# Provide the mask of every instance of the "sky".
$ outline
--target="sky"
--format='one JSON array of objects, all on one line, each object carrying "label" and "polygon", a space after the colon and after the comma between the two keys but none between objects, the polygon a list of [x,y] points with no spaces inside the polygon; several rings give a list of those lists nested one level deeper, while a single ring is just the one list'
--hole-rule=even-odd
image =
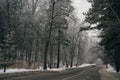
[{"label": "sky", "polygon": [[[94,55],[94,54],[90,52],[91,48],[93,48],[96,44],[97,43],[101,40],[96,36],[98,36],[100,32],[97,30],[89,30],[85,32],[88,34],[86,34],[87,38],[86,43],[84,50],[84,54],[85,56],[88,55]],[[89,9],[90,7],[91,9],[91,4],[86,1],[88,0],[71,0],[73,1],[73,5],[75,9],[75,15],[76,15],[78,19],[80,19],[81,22],[83,22],[85,18],[86,17],[82,14],[88,11]],[[87,62],[91,59],[95,57],[87,57],[89,56],[85,57],[85,61]],[[87,26],[90,24],[85,23],[87,24],[83,24]]]},{"label": "sky", "polygon": [[84,17],[83,12],[87,12],[91,6],[91,4],[86,1],[88,0],[71,0],[73,1],[73,5],[75,8],[75,13],[78,18],[82,21],[84,20],[85,16]]},{"label": "sky", "polygon": [[[83,13],[88,11],[89,9],[90,7],[91,9],[91,4],[86,1],[88,0],[71,0],[73,1],[73,5],[75,9],[75,14],[78,18],[79,19],[82,21],[80,22],[84,21],[85,17],[83,14]],[[92,31],[88,31],[88,36],[92,38],[96,41],[99,40],[97,37],[93,37],[96,36],[100,33],[96,30],[90,30]],[[87,23],[87,25],[88,25],[88,24]]]}]

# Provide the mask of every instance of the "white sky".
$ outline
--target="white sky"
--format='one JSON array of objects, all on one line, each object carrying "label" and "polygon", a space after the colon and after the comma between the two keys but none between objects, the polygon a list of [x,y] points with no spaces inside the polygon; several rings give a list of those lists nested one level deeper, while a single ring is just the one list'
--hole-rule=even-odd
[{"label": "white sky", "polygon": [[73,5],[75,8],[75,12],[78,18],[83,21],[85,17],[83,14],[83,12],[87,12],[91,6],[91,4],[86,1],[88,0],[71,0],[73,1]]},{"label": "white sky", "polygon": [[[75,7],[75,14],[78,17],[78,19],[80,19],[82,23],[82,21],[84,21],[85,18],[85,16],[83,15],[84,12],[87,12],[89,10],[89,8],[91,8],[91,4],[87,2],[87,0],[72,0],[73,1],[73,5]],[[99,32],[95,30],[88,31],[88,36],[92,38],[93,37],[94,40],[96,38],[96,40],[98,40],[97,37],[93,37],[93,36],[97,36]]]}]

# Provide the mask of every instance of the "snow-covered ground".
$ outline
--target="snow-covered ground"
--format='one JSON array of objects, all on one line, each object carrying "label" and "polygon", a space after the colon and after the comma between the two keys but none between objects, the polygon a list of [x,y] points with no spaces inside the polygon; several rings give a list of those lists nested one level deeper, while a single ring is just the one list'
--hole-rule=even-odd
[{"label": "snow-covered ground", "polygon": [[107,72],[111,72],[115,73],[116,72],[114,68],[109,64],[108,63],[108,68],[106,70]]},{"label": "snow-covered ground", "polygon": [[[72,69],[69,67],[70,68],[66,68],[65,66],[62,68],[55,68],[49,69],[48,67],[48,71],[62,71],[66,69]],[[74,66],[71,68],[79,68],[91,66],[95,65],[97,64],[83,64],[78,66]]]},{"label": "snow-covered ground", "polygon": [[[20,69],[14,68],[16,69],[7,69],[5,73],[3,71],[3,69],[0,69],[0,74],[5,74],[10,73],[18,73],[16,72],[20,73],[18,72],[23,72],[36,71],[40,71],[40,69]],[[41,71],[42,71],[42,70],[41,69]]]},{"label": "snow-covered ground", "polygon": [[[0,74],[4,74],[11,73],[18,73],[23,72],[36,71],[45,71],[41,68],[43,67],[39,67],[39,69],[16,69],[18,68],[12,69],[7,69],[5,73],[3,71],[3,69],[0,69]],[[71,69],[69,68],[64,67],[60,68],[55,68],[49,69],[49,67],[47,71],[62,71],[66,69]],[[94,64],[83,64],[79,66],[73,66],[73,68],[78,68],[81,67],[79,68],[90,66],[96,65]]]},{"label": "snow-covered ground", "polygon": [[66,69],[68,69],[64,67],[62,68],[55,68],[49,69],[48,67],[48,71],[59,71],[60,72]]},{"label": "snow-covered ground", "polygon": [[84,67],[91,66],[95,66],[97,64],[83,64],[78,67]]}]

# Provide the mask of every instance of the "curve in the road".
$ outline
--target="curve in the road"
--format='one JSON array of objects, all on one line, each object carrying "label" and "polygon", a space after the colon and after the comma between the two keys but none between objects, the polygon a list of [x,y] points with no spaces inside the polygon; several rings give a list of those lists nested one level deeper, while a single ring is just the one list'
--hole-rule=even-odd
[{"label": "curve in the road", "polygon": [[85,72],[89,71],[95,68],[96,67],[91,67],[93,68],[87,68],[87,69],[83,71],[78,74],[68,77],[67,77],[61,80],[68,80],[73,78],[79,76]]}]

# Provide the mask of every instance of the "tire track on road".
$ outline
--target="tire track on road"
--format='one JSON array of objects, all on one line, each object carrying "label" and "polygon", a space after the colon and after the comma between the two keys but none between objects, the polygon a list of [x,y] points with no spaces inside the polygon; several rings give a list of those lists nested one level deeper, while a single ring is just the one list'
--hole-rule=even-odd
[{"label": "tire track on road", "polygon": [[89,71],[93,70],[93,69],[97,67],[91,67],[93,68],[88,68],[85,70],[84,70],[78,74],[68,77],[67,77],[61,80],[68,80],[76,77],[81,75],[86,72]]}]

